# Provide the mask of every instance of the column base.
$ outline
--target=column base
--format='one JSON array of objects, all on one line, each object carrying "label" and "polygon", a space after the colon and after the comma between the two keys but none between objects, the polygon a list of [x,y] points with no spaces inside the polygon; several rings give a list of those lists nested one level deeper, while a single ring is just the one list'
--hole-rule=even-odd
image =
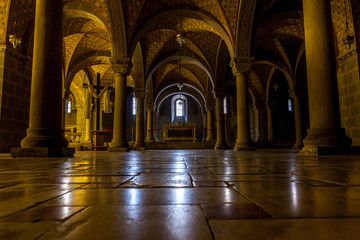
[{"label": "column base", "polygon": [[351,147],[341,146],[312,146],[306,145],[308,146],[304,146],[299,153],[299,155],[347,155],[352,154],[352,150]]},{"label": "column base", "polygon": [[256,147],[250,146],[236,146],[235,144],[235,148],[234,146],[233,151],[241,151],[252,150],[256,150]]},{"label": "column base", "polygon": [[208,142],[213,143],[217,140],[213,139],[206,139],[205,142]]},{"label": "column base", "polygon": [[135,145],[135,150],[140,151],[145,151],[146,149],[146,147],[145,146],[141,146],[137,147]]},{"label": "column base", "polygon": [[352,140],[345,133],[345,128],[337,128],[335,129],[308,129],[308,136],[304,140],[304,146],[301,150],[299,154],[306,155],[328,155],[347,154],[351,154],[351,148]]},{"label": "column base", "polygon": [[145,140],[145,143],[152,143],[156,141],[152,139],[153,140]]},{"label": "column base", "polygon": [[252,146],[250,139],[249,141],[240,142],[236,142],[234,147],[233,150],[236,151],[252,150],[256,150],[256,147]]},{"label": "column base", "polygon": [[128,152],[130,151],[129,147],[110,147],[108,150],[108,152]]},{"label": "column base", "polygon": [[292,148],[293,149],[301,149],[303,146],[303,144],[301,144],[295,143]]},{"label": "column base", "polygon": [[347,147],[351,146],[352,142],[351,138],[348,137],[345,133],[345,129],[343,128],[337,128],[335,129],[308,129],[308,136],[304,139],[303,144],[304,142],[304,146],[331,146],[329,147],[336,146],[347,146]]},{"label": "column base", "polygon": [[217,142],[214,148],[216,150],[226,150],[228,148],[226,143],[223,143],[219,144]]},{"label": "column base", "polygon": [[37,158],[58,157],[69,157],[73,156],[75,152],[75,148],[71,148],[65,147],[66,148],[52,147],[33,147],[27,148],[17,147],[15,148],[11,148],[11,157],[14,158]]}]

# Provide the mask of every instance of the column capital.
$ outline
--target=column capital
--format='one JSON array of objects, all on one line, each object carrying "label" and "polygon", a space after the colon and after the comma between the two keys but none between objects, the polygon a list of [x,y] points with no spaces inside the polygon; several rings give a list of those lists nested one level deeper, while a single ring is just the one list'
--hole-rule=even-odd
[{"label": "column capital", "polygon": [[267,102],[265,103],[268,110],[270,110],[274,108],[274,103],[270,102]]},{"label": "column capital", "polygon": [[154,104],[146,104],[145,107],[146,107],[146,111],[153,111],[154,109]]},{"label": "column capital", "polygon": [[63,89],[62,94],[63,99],[65,100],[69,99],[70,95],[70,90],[68,89]]},{"label": "column capital", "polygon": [[234,59],[230,62],[230,66],[232,69],[234,75],[236,76],[240,74],[240,73],[244,73],[250,71],[252,66],[253,60],[254,62],[254,57],[234,57]]},{"label": "column capital", "polygon": [[111,58],[112,69],[115,75],[118,74],[120,74],[128,76],[130,73],[133,66],[133,65],[130,58],[113,58],[112,60]]},{"label": "column capital", "polygon": [[225,98],[226,96],[227,89],[225,88],[215,88],[213,92],[214,96],[214,98]]},{"label": "column capital", "polygon": [[289,91],[288,92],[290,96],[290,99],[291,97],[294,101],[295,100],[297,99],[297,95],[295,91],[293,90]]},{"label": "column capital", "polygon": [[136,88],[135,91],[135,96],[136,98],[145,99],[146,91],[147,93],[146,88]]}]

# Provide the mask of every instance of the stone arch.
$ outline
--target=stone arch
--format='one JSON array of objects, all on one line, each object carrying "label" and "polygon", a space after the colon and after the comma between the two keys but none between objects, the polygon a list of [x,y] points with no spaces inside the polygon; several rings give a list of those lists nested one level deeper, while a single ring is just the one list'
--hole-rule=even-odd
[{"label": "stone arch", "polygon": [[251,56],[251,43],[254,17],[257,3],[257,0],[242,0],[241,2],[241,6],[239,7],[237,27],[236,33],[235,56]]},{"label": "stone arch", "polygon": [[289,87],[289,92],[292,91],[294,91],[294,84],[291,76],[289,72],[283,68],[279,67],[274,64],[269,62],[269,64],[273,66],[273,67],[270,72],[267,80],[266,89],[266,100],[268,103],[269,97],[269,91],[272,78],[275,71],[277,70],[281,71],[284,75]]},{"label": "stone arch", "polygon": [[108,32],[109,34],[109,30],[101,16],[96,9],[92,6],[86,3],[82,2],[69,2],[64,5],[64,10],[63,8],[64,14],[64,20],[68,19],[69,18],[75,18],[80,17],[90,19],[102,25]]},{"label": "stone arch", "polygon": [[164,59],[158,63],[152,68],[147,77],[146,82],[146,89],[148,86],[149,80],[150,80],[154,72],[163,65],[169,62],[177,60],[187,60],[192,62],[198,66],[205,71],[208,76],[211,83],[213,90],[215,87],[215,85],[214,80],[211,73],[207,67],[197,59],[192,57],[186,56],[182,56],[178,54],[177,54]]},{"label": "stone arch", "polygon": [[233,46],[233,42],[224,27],[215,19],[211,16],[202,12],[190,9],[172,9],[165,12],[160,13],[152,18],[143,25],[132,40],[129,50],[129,56],[133,56],[132,55],[135,49],[136,45],[140,40],[144,34],[148,32],[151,28],[155,24],[159,21],[171,17],[176,16],[186,18],[190,18],[199,20],[204,22],[208,24],[214,28],[219,34],[219,35],[225,42],[232,59],[235,55]]},{"label": "stone arch", "polygon": [[[67,89],[70,87],[72,80],[78,71],[86,69],[85,68],[85,59],[80,59],[82,60],[78,62],[73,64],[74,65],[73,68],[69,69],[70,70],[65,80],[65,88]],[[86,64],[87,66],[94,65],[106,62],[106,60],[110,58],[110,56],[107,56],[101,51],[97,52],[93,52],[91,56],[87,56],[86,59]]]},{"label": "stone arch", "polygon": [[159,101],[159,105],[158,103],[157,105],[155,101],[156,107],[155,105],[155,109],[159,110],[159,108],[164,100],[168,98],[178,94],[185,95],[192,97],[199,105],[202,113],[203,113],[203,107],[199,100],[193,95],[191,93],[183,92],[174,92],[172,93],[167,95],[160,100]]},{"label": "stone arch", "polygon": [[110,1],[106,1],[108,6],[109,13],[110,19],[110,24],[111,24],[110,28],[112,43],[112,50],[113,62],[117,62],[119,58],[127,57],[127,38],[125,21],[123,8],[122,1],[120,0],[112,0]]},{"label": "stone arch", "polygon": [[[171,84],[167,86],[160,91],[155,98],[154,103],[156,103],[158,99],[161,95],[164,92],[172,87],[177,86],[177,84]],[[204,105],[206,105],[206,101],[204,95],[195,87],[189,84],[184,83],[183,85],[188,87],[194,90],[199,93],[199,94],[203,100],[204,101]]]}]

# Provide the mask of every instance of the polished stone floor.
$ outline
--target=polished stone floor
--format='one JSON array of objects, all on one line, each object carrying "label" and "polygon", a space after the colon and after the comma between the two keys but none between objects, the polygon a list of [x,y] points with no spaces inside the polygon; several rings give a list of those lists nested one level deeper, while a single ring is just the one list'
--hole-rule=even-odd
[{"label": "polished stone floor", "polygon": [[204,150],[152,150],[140,152],[133,151],[125,153],[91,152],[77,152],[74,158],[42,159],[10,159],[8,154],[0,154],[0,239],[79,239],[83,240],[122,239],[148,239],[165,240],[180,239],[188,240],[215,239],[262,239],[360,239],[360,156],[303,157],[284,150],[262,150],[243,152]]}]

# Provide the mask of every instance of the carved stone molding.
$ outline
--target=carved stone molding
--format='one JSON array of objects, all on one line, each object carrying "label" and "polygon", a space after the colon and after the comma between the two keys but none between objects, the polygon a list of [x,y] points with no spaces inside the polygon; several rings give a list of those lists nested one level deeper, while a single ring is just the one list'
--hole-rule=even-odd
[{"label": "carved stone molding", "polygon": [[113,70],[115,75],[118,74],[127,75],[127,77],[130,73],[133,66],[133,65],[131,62],[130,58],[115,58],[111,59],[112,66],[112,70]]},{"label": "carved stone molding", "polygon": [[146,88],[136,88],[135,91],[135,96],[136,98],[145,99],[146,93]]},{"label": "carved stone molding", "polygon": [[252,64],[254,60],[254,57],[235,57],[230,63],[230,68],[231,66],[234,75],[236,76],[241,73],[247,72],[251,70]]}]

